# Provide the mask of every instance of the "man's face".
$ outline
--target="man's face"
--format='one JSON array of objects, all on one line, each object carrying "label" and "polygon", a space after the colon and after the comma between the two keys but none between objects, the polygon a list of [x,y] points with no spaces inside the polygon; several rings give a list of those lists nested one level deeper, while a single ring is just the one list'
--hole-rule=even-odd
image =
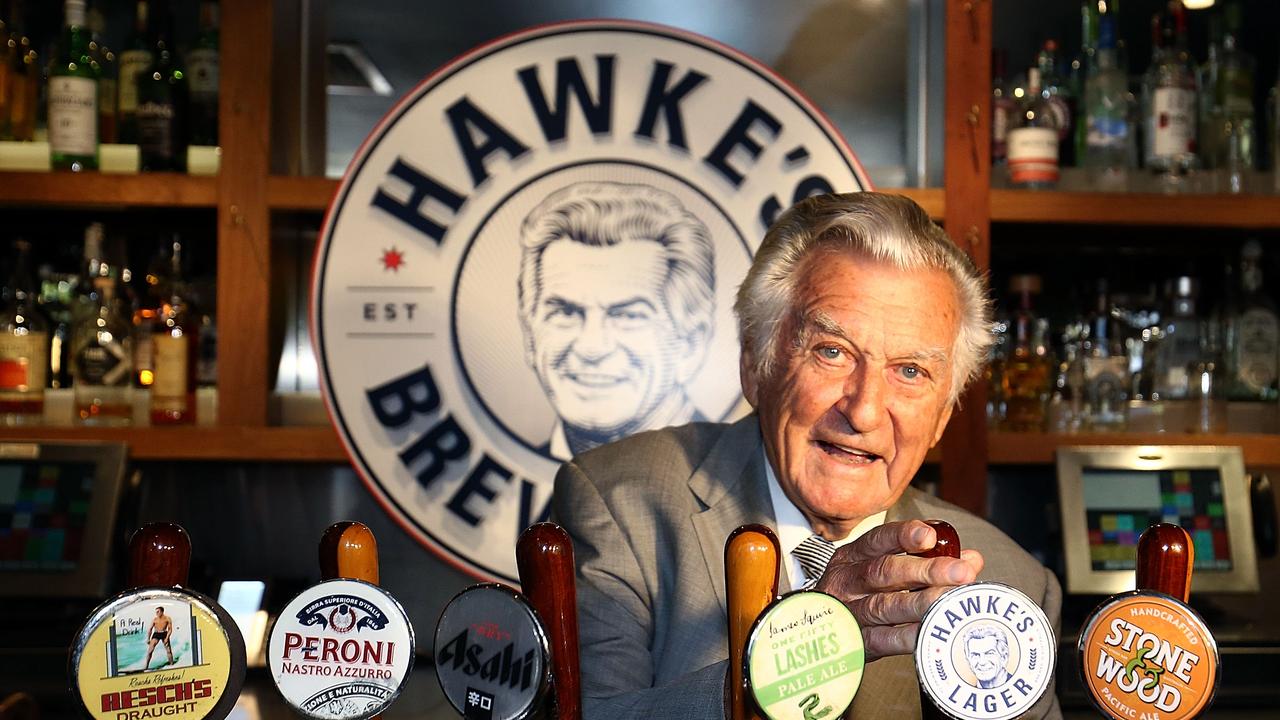
[{"label": "man's face", "polygon": [[881,263],[844,253],[824,253],[807,261],[795,300],[799,315],[784,326],[779,361],[771,378],[755,379],[744,356],[744,392],[758,414],[769,458],[784,492],[817,530],[830,529],[836,538],[843,537],[862,519],[888,508],[898,499],[941,434],[950,415],[951,357],[960,322],[955,285],[943,271],[901,271]]},{"label": "man's face", "polygon": [[677,359],[689,349],[676,332],[662,292],[667,278],[667,257],[660,243],[647,240],[628,241],[613,246],[593,247],[562,238],[545,247],[538,267],[540,291],[531,326],[534,347],[531,363],[557,413],[569,425],[600,432],[615,432],[641,422],[675,386],[688,379],[680,376]]},{"label": "man's face", "polygon": [[996,679],[1005,662],[998,649],[997,637],[970,638],[966,643],[966,655],[968,663],[978,680],[985,682],[990,682]]},{"label": "man's face", "polygon": [[163,615],[163,608],[157,608],[155,609],[155,613],[156,617],[159,617]]}]

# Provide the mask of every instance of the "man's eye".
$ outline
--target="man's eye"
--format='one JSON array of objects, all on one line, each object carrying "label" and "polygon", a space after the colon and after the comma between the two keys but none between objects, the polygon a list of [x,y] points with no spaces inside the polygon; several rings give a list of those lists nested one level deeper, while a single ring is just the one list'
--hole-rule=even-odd
[{"label": "man's eye", "polygon": [[899,372],[905,379],[912,380],[918,379],[926,375],[920,367],[913,365],[904,365],[899,368]]},{"label": "man's eye", "polygon": [[844,353],[841,348],[832,346],[825,346],[818,348],[817,353],[823,359],[829,361],[838,361],[843,357]]}]

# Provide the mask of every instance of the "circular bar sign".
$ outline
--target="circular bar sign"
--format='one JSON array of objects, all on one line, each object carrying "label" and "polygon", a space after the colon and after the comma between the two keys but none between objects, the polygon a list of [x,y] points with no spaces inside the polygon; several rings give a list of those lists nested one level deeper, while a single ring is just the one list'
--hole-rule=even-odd
[{"label": "circular bar sign", "polygon": [[765,66],[721,44],[671,28],[625,21],[590,21],[541,26],[486,44],[433,73],[396,105],[358,150],[330,208],[317,249],[312,292],[312,330],[322,388],[331,417],[359,473],[377,500],[407,532],[448,561],[479,578],[516,584],[514,544],[522,529],[547,517],[555,470],[562,461],[583,450],[644,430],[699,420],[723,420],[745,411],[738,382],[733,295],[765,230],[783,209],[812,194],[870,189],[864,173],[838,133],[814,106]]}]

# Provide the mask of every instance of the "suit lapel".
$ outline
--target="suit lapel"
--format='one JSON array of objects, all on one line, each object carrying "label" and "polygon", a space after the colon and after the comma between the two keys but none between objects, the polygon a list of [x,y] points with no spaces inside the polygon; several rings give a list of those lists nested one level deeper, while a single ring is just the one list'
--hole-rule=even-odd
[{"label": "suit lapel", "polygon": [[708,570],[710,584],[723,611],[727,613],[724,571],[724,546],[729,533],[744,523],[759,523],[774,527],[773,511],[765,481],[763,452],[756,418],[752,415],[732,425],[724,434],[691,477],[689,488],[704,508],[690,517]]}]

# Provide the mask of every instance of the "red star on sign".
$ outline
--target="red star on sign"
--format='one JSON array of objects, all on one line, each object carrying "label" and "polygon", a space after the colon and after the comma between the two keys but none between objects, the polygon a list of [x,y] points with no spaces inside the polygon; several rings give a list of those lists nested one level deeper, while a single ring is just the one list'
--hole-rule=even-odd
[{"label": "red star on sign", "polygon": [[384,271],[389,270],[397,272],[404,263],[404,254],[398,250],[394,246],[388,250],[384,250],[381,259],[384,266]]}]

